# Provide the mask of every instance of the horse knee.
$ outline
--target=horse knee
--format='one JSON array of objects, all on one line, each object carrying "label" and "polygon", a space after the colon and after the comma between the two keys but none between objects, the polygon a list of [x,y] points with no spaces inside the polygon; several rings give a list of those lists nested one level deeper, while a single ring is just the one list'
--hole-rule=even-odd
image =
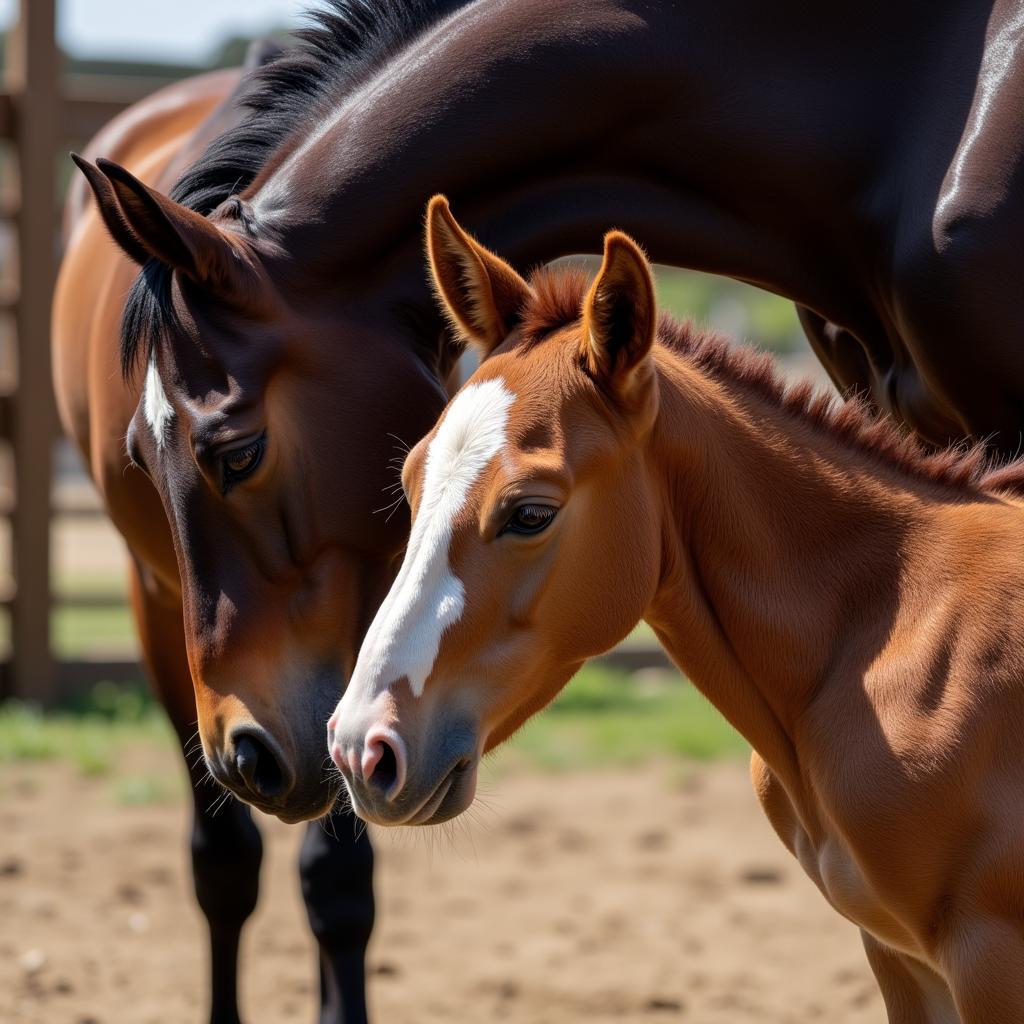
[{"label": "horse knee", "polygon": [[349,821],[343,819],[337,823],[340,838],[328,835],[319,823],[311,823],[301,850],[299,865],[303,895],[311,928],[315,936],[322,944],[336,946],[366,946],[374,925],[375,907],[373,889],[373,849],[364,829],[358,836],[351,833]]},{"label": "horse knee", "polygon": [[194,819],[191,840],[191,851],[195,891],[200,907],[211,924],[240,927],[255,909],[258,895],[259,870],[262,858],[262,839],[248,808],[232,799],[216,817],[197,811]]},{"label": "horse knee", "polygon": [[943,959],[963,1024],[1016,1024],[1024,1019],[1024,941],[1021,937],[1018,919],[1002,920],[989,918],[962,921],[957,935],[948,943]]}]

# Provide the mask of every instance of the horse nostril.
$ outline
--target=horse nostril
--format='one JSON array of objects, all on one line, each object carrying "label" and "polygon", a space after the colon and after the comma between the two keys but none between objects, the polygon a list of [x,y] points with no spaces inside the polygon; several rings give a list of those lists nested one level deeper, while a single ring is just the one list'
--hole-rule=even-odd
[{"label": "horse nostril", "polygon": [[373,777],[380,788],[389,789],[397,777],[397,760],[391,747],[387,743],[382,743],[383,750],[373,773]]},{"label": "horse nostril", "polygon": [[366,737],[361,768],[364,782],[373,786],[382,792],[390,800],[400,791],[404,782],[406,757],[403,744],[400,738],[389,731],[387,735],[377,732],[372,733]]},{"label": "horse nostril", "polygon": [[286,784],[285,775],[277,758],[264,742],[256,735],[251,733],[244,733],[234,741],[236,769],[249,790],[258,797],[269,799],[279,796],[284,791]]}]

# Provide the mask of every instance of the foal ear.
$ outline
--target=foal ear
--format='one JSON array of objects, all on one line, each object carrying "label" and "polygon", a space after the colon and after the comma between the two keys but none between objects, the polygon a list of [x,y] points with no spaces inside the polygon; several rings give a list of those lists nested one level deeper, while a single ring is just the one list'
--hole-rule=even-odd
[{"label": "foal ear", "polygon": [[611,231],[605,236],[603,261],[599,272],[584,302],[583,319],[584,334],[581,355],[588,372],[621,393],[628,390],[637,369],[651,350],[655,336],[657,315],[653,280],[649,263],[640,247],[627,235],[619,231]]},{"label": "foal ear", "polygon": [[202,215],[179,204],[146,185],[119,164],[100,158],[94,166],[78,156],[73,158],[91,185],[105,223],[114,239],[131,258],[141,265],[153,258],[183,273],[199,285],[219,290],[231,288],[239,269],[239,260],[235,249],[224,233]]},{"label": "foal ear", "polygon": [[509,264],[474,240],[456,221],[444,196],[436,195],[428,203],[426,223],[426,244],[432,279],[438,297],[455,329],[476,347],[484,358],[504,340],[517,322],[521,309],[532,294],[529,285]]}]

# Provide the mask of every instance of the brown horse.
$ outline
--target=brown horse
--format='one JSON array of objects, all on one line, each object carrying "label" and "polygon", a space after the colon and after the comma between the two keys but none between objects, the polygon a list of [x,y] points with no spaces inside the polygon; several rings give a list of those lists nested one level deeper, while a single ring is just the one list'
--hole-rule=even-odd
[{"label": "brown horse", "polygon": [[[134,556],[137,613],[149,662],[183,740],[196,717],[209,771],[236,794],[290,820],[318,815],[332,803],[335,783],[321,774],[322,742],[316,722],[337,697],[405,535],[405,511],[375,517],[393,433],[411,442],[433,421],[445,398],[441,385],[455,352],[422,275],[418,224],[424,198],[442,185],[454,190],[484,237],[520,262],[585,250],[599,227],[614,220],[646,238],[658,259],[751,280],[795,299],[837,382],[862,387],[932,439],[1000,431],[999,444],[1012,448],[1020,426],[1022,358],[1003,341],[1019,307],[1013,257],[1022,213],[1015,115],[1020,95],[1016,4],[955,0],[874,9],[840,3],[807,17],[805,4],[656,4],[646,0],[480,0],[463,8],[447,0],[336,0],[298,49],[259,72],[242,111],[227,102],[236,76],[213,77],[163,94],[120,119],[88,149],[121,163],[84,164],[98,204],[72,197],[78,218],[55,305],[55,375],[61,412]],[[238,930],[254,900],[259,840],[241,809],[231,805],[214,823],[199,812],[195,837],[197,885],[215,935],[215,1002],[231,1020]],[[356,870],[331,870],[324,854],[309,854],[306,877],[313,904],[336,910],[311,916],[321,937],[345,932],[335,880],[352,877],[352,893],[366,893],[367,846]],[[101,232],[96,206],[129,261],[116,254]],[[352,927],[366,932],[366,899]]]},{"label": "brown horse", "polygon": [[404,463],[403,484],[413,509],[412,535],[399,576],[371,626],[348,688],[331,722],[331,749],[358,814],[385,825],[445,821],[471,803],[478,760],[547,703],[587,658],[609,649],[645,618],[679,665],[752,745],[754,787],[775,830],[834,908],[859,926],[893,1024],[1017,1024],[1024,1019],[1024,837],[1020,808],[1024,703],[1024,461],[987,474],[976,450],[931,455],[855,402],[840,408],[808,387],[787,391],[766,360],[656,316],[650,268],[638,247],[619,231],[606,236],[602,268],[592,285],[579,273],[540,271],[529,283],[464,233],[439,197],[428,213],[428,245],[435,285],[452,322],[486,359]]},{"label": "brown horse", "polygon": [[[340,359],[347,381],[311,357],[287,371],[281,346],[259,365],[237,350],[230,369],[197,346],[190,384],[175,392],[177,411],[164,396],[154,364],[143,384],[119,373],[119,320],[137,267],[113,246],[83,187],[73,182],[66,209],[67,248],[54,303],[54,384],[64,427],[77,442],[108,510],[130,548],[134,613],[150,675],[187,755],[195,804],[191,848],[196,894],[210,927],[212,1023],[238,1022],[236,971],[241,928],[255,906],[262,846],[248,809],[210,789],[203,749],[211,755],[209,769],[249,800],[293,820],[330,809],[336,788],[323,781],[319,723],[339,693],[357,642],[407,528],[400,514],[389,524],[367,513],[380,506],[389,429],[408,438],[420,433],[440,394],[415,355],[352,352]],[[310,923],[320,945],[322,1024],[365,1021],[364,953],[373,923],[372,850],[366,835],[340,820],[328,830],[316,822],[307,829],[299,865]],[[251,88],[236,72],[220,72],[166,88],[114,120],[90,145],[90,152],[110,153],[155,184],[169,183],[242,115],[235,103]],[[239,394],[249,373],[272,369],[279,397],[298,391],[308,422],[275,413],[274,430],[293,453],[271,456],[266,465],[284,482],[264,485],[258,496],[230,496],[228,485],[263,448],[263,434],[251,425],[262,410]],[[230,712],[212,710],[213,742],[195,743],[196,705],[191,673],[208,684],[215,678]],[[391,414],[375,409],[374,374],[389,374],[408,400]],[[107,217],[121,209],[113,183],[85,164]],[[130,258],[148,260],[146,243],[124,222],[115,234]],[[182,422],[206,426],[206,438],[176,434]],[[303,464],[298,433],[320,441]],[[324,516],[324,509],[344,510],[348,501],[367,515]],[[253,64],[273,53],[273,47],[255,46]],[[282,309],[282,322],[297,330],[297,321]],[[202,321],[190,319],[187,332],[198,330]],[[180,470],[192,453],[191,473]]]}]

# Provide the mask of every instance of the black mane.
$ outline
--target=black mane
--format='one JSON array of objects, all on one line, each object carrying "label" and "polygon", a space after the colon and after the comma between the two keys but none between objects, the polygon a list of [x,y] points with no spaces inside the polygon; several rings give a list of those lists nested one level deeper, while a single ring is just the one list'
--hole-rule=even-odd
[{"label": "black mane", "polygon": [[[360,85],[405,43],[448,13],[465,5],[464,0],[326,0],[327,9],[311,12],[312,25],[296,33],[296,45],[250,75],[241,105],[246,111],[240,123],[215,139],[196,163],[185,172],[170,192],[171,199],[206,216],[232,195],[240,194],[253,182],[269,158],[292,138],[303,134],[326,106]],[[128,378],[142,354],[148,357],[157,337],[174,327],[174,311],[171,296],[171,267],[151,259],[136,279],[128,295],[121,323],[121,370]]]}]

